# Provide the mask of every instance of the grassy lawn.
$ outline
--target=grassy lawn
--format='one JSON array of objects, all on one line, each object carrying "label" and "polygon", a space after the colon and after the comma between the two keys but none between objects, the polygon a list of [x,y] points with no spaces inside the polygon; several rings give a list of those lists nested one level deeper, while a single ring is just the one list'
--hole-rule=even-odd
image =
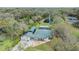
[{"label": "grassy lawn", "polygon": [[18,38],[14,40],[8,39],[3,40],[5,41],[0,41],[0,51],[4,51],[7,50],[5,51],[9,50],[19,42],[19,39]]},{"label": "grassy lawn", "polygon": [[25,50],[27,51],[51,51],[53,49],[47,44],[49,43],[44,43],[46,44],[42,44],[38,46],[34,47],[30,47]]}]

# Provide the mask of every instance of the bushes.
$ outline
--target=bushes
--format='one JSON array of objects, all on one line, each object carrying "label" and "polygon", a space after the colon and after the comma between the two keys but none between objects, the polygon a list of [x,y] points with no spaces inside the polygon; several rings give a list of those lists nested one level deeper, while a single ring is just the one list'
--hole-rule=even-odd
[{"label": "bushes", "polygon": [[74,34],[75,30],[71,25],[65,24],[59,24],[61,25],[57,25],[56,30],[58,36],[59,34],[59,37],[64,41],[61,41],[65,43],[64,44],[65,50],[73,50],[74,48],[74,46],[78,41],[77,37],[72,34],[73,32]]}]

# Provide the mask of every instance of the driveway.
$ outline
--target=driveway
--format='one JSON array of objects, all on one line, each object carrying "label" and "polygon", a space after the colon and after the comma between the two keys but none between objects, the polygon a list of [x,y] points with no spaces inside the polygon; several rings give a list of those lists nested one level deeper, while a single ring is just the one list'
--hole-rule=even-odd
[{"label": "driveway", "polygon": [[43,44],[50,41],[49,39],[43,40],[45,41],[40,41],[32,40],[26,41],[26,38],[24,41],[24,39],[20,41],[16,46],[12,48],[12,51],[25,51],[23,50],[31,46],[32,47],[39,46],[37,45]]}]

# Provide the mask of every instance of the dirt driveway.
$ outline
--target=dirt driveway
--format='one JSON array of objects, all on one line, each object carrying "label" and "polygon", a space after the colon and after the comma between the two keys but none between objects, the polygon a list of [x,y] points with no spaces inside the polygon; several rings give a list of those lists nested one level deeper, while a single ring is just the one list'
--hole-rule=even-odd
[{"label": "dirt driveway", "polygon": [[32,40],[28,41],[24,40],[22,40],[14,47],[13,47],[11,51],[22,51],[27,48],[31,46],[32,47],[39,46],[37,45],[43,44],[50,41],[50,40],[38,41]]}]

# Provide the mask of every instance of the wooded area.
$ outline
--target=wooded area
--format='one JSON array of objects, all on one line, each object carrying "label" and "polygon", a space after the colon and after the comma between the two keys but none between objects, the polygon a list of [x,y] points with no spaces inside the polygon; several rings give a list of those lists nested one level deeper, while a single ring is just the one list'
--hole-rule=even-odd
[{"label": "wooded area", "polygon": [[60,51],[65,50],[79,50],[79,27],[78,22],[76,26],[74,26],[76,23],[72,25],[67,23],[66,21],[66,17],[69,16],[73,16],[78,18],[79,20],[79,8],[0,8],[0,50],[11,50],[11,48],[15,46],[20,40],[20,37],[28,30],[33,26],[35,26],[42,23],[41,22],[41,21],[46,18],[50,15],[51,15],[51,17],[53,20],[53,24],[51,24],[51,28],[55,30],[55,34],[53,40],[52,38],[51,42],[46,43],[42,45],[32,48],[32,47],[27,48],[26,50],[32,50],[30,49],[37,50],[55,50],[57,51],[62,50]]}]

